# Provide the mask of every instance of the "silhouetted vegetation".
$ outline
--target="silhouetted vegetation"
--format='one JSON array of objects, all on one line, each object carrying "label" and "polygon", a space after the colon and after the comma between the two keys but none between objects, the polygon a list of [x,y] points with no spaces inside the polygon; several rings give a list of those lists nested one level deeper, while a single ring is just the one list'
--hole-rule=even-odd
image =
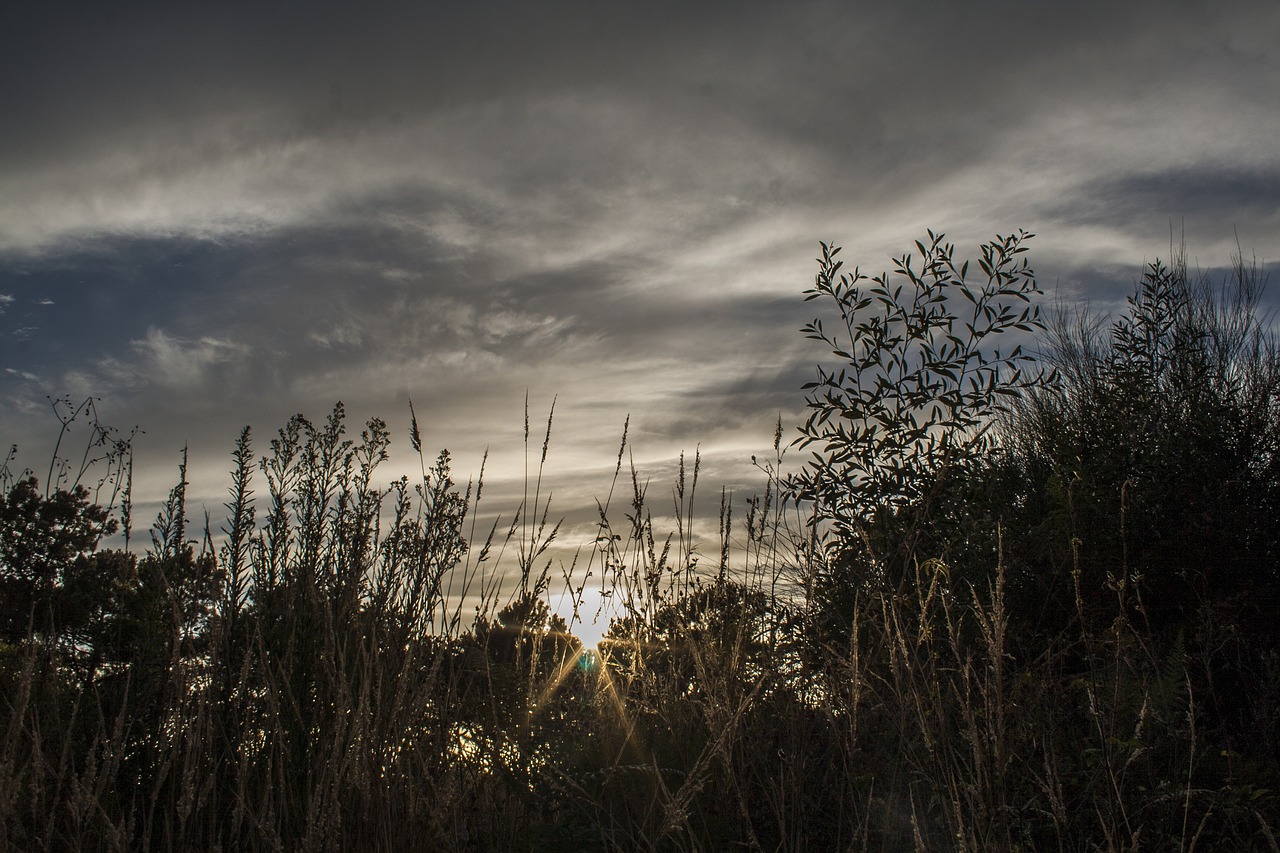
[{"label": "silhouetted vegetation", "polygon": [[[248,427],[234,444],[223,520],[191,526],[184,461],[143,553],[133,549],[129,439],[99,425],[94,408],[56,405],[64,435],[77,417],[92,427],[82,460],[58,448],[43,490],[34,474],[0,469],[0,836],[8,850],[68,850],[1280,850],[1280,637],[1274,616],[1280,587],[1280,349],[1259,307],[1260,273],[1241,261],[1227,283],[1191,274],[1181,256],[1149,266],[1120,317],[1067,314],[1042,322],[1024,232],[982,246],[977,284],[943,236],[931,234],[879,278],[841,272],[837,247],[824,245],[812,297],[835,310],[804,329],[835,358],[818,369],[797,443],[815,451],[788,476],[781,423],[756,498],[721,497],[720,542],[695,544],[691,532],[700,461],[680,462],[670,531],[659,530],[640,472],[624,469],[626,436],[600,508],[595,552],[580,564],[560,565],[540,468],[524,504],[481,527],[481,483],[455,483],[448,453],[428,457],[412,410],[408,442],[421,459],[418,478],[379,481],[392,433],[376,418],[352,438],[340,403],[322,424],[296,415],[258,451]],[[616,616],[598,649],[586,649],[547,601],[552,578],[567,582],[580,613],[587,584],[601,584]],[[99,547],[122,530],[124,548]]]}]

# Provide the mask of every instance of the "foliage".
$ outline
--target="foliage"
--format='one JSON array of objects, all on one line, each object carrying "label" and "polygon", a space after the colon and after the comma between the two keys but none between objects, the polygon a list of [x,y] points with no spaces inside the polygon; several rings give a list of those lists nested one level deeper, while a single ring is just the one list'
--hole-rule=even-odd
[{"label": "foliage", "polygon": [[112,534],[117,526],[104,508],[89,503],[88,491],[82,486],[43,497],[34,476],[17,481],[0,500],[0,578],[6,603],[3,626],[3,640],[16,643],[31,630],[51,640],[76,631],[88,617],[83,612],[99,591],[92,588],[91,573],[84,571],[83,564],[102,536]]},{"label": "foliage", "polygon": [[1280,601],[1280,468],[1280,349],[1259,304],[1262,282],[1259,270],[1239,259],[1225,282],[1190,272],[1180,252],[1169,262],[1148,265],[1121,315],[1108,324],[1062,317],[1052,326],[1046,356],[1056,367],[1062,381],[1023,397],[1008,424],[1008,442],[1021,475],[1022,502],[1011,515],[1006,551],[1026,652],[1043,647],[1076,621],[1095,633],[1118,620],[1135,626],[1151,654],[1161,655],[1178,647],[1190,662],[1186,674],[1205,721],[1227,742],[1251,741],[1277,756],[1274,706],[1263,687],[1274,678],[1271,662],[1280,640],[1272,614]]},{"label": "foliage", "polygon": [[843,273],[838,248],[824,243],[814,287],[806,291],[806,300],[823,298],[833,304],[840,321],[831,332],[819,317],[804,327],[805,336],[823,342],[841,362],[834,368],[819,366],[817,380],[806,384],[808,416],[800,428],[799,446],[820,448],[791,483],[796,497],[813,502],[817,517],[834,525],[841,547],[867,547],[874,571],[882,572],[895,555],[873,540],[873,529],[904,513],[912,515],[912,525],[893,531],[899,576],[919,531],[909,529],[925,518],[937,488],[951,472],[983,460],[994,444],[990,427],[1012,398],[1044,381],[1020,342],[1001,350],[996,337],[1009,332],[1030,333],[1041,328],[1039,306],[1031,300],[1040,292],[1025,255],[1030,234],[1021,231],[983,244],[978,264],[986,281],[980,285],[969,279],[969,262],[956,263],[954,246],[930,230],[926,242],[916,241],[917,254],[897,258],[894,271],[869,279],[856,268],[852,274]]},{"label": "foliage", "polygon": [[1020,451],[1023,466],[1047,471],[1065,506],[1091,586],[1126,585],[1133,605],[1156,627],[1181,619],[1209,601],[1276,587],[1280,544],[1273,521],[1280,509],[1280,349],[1257,311],[1261,282],[1257,270],[1237,263],[1233,280],[1218,288],[1207,276],[1192,277],[1180,257],[1170,266],[1152,262],[1128,300],[1127,312],[1104,330],[1086,320],[1074,324],[1062,317],[1053,327],[1049,354],[1063,381],[1024,397],[1010,426],[1010,443]]},{"label": "foliage", "polygon": [[[589,556],[561,557],[542,479],[551,430],[538,449],[538,470],[511,516],[478,522],[480,485],[455,483],[447,451],[429,460],[411,407],[409,435],[419,474],[377,485],[392,435],[376,417],[351,439],[340,403],[322,424],[295,415],[256,456],[248,427],[234,444],[221,538],[191,530],[185,463],[154,524],[149,552],[98,548],[116,515],[77,484],[10,477],[0,498],[0,617],[0,849],[475,850],[1004,850],[1275,849],[1280,771],[1280,647],[1267,609],[1275,604],[1277,349],[1251,305],[1255,277],[1228,299],[1175,264],[1151,266],[1124,314],[1109,325],[1051,325],[1045,362],[1030,364],[1016,346],[1001,356],[989,336],[1036,326],[1033,283],[1017,235],[985,247],[986,288],[966,284],[948,243],[930,234],[922,272],[904,257],[897,282],[839,276],[834,249],[824,252],[818,292],[852,312],[841,323],[862,346],[827,340],[847,367],[821,372],[806,435],[823,449],[794,480],[785,475],[780,424],[761,497],[720,496],[719,540],[707,554],[693,536],[700,458],[681,460],[669,507],[657,512],[633,463],[625,519],[612,504],[627,447],[625,433]],[[574,638],[588,580],[598,576],[615,620],[596,651]],[[557,558],[574,612],[561,617],[546,597]],[[883,403],[893,414],[864,423],[867,407]],[[791,499],[817,500],[817,519]]]}]

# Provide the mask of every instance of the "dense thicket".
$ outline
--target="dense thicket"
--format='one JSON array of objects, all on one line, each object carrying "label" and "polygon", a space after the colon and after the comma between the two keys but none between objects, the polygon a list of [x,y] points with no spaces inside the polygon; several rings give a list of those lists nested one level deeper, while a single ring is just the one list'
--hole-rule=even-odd
[{"label": "dense thicket", "polygon": [[[103,538],[131,524],[127,464],[95,422],[91,442],[114,448],[93,493],[79,483],[93,468],[55,463],[46,484],[0,467],[0,837],[5,849],[912,850],[1280,850],[1280,639],[1273,619],[1280,585],[1280,353],[1258,305],[1259,274],[1241,263],[1226,283],[1191,275],[1179,257],[1148,267],[1121,315],[1101,320],[1067,314],[1044,326],[1024,233],[982,247],[976,279],[941,236],[931,234],[882,277],[842,274],[835,247],[824,246],[812,296],[835,310],[805,329],[832,350],[811,386],[799,441],[815,452],[786,477],[780,428],[762,492],[735,515],[732,497],[721,499],[721,541],[701,550],[690,535],[699,464],[680,468],[670,533],[656,529],[641,477],[632,469],[625,518],[603,500],[595,552],[581,564],[555,564],[548,502],[534,481],[529,502],[480,528],[479,489],[455,484],[447,452],[428,462],[413,418],[408,442],[422,457],[419,478],[378,481],[392,436],[376,418],[352,439],[340,404],[323,424],[295,416],[257,454],[247,427],[234,446],[224,520],[199,531],[189,523],[184,469],[154,525],[149,550],[98,547]],[[546,595],[558,572],[582,604],[585,583],[602,583],[617,617],[597,650],[584,649]]]}]

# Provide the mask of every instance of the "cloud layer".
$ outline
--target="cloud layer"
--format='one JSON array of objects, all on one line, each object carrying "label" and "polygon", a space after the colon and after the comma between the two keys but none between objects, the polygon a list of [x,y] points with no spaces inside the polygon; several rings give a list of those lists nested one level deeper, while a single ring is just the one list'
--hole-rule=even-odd
[{"label": "cloud layer", "polygon": [[[1257,3],[736,3],[731,13],[653,3],[425,3],[397,5],[143,3],[90,10],[57,4],[19,4],[0,31],[0,100],[10,118],[0,142],[0,427],[35,446],[50,427],[45,394],[99,394],[109,415],[148,431],[139,448],[146,465],[171,467],[188,441],[213,501],[238,426],[251,421],[264,435],[298,409],[319,418],[339,398],[356,413],[404,421],[410,395],[428,427],[428,443],[456,448],[469,466],[489,444],[498,480],[520,474],[524,397],[543,412],[557,394],[557,463],[586,477],[610,470],[627,412],[638,454],[656,464],[700,444],[712,469],[741,484],[752,453],[769,447],[775,418],[794,419],[815,352],[795,331],[812,310],[797,298],[812,277],[818,239],[844,243],[846,259],[878,272],[928,227],[947,231],[963,249],[1021,226],[1038,233],[1031,256],[1048,291],[1105,308],[1124,295],[1140,267],[1183,236],[1202,266],[1225,265],[1238,244],[1268,265],[1280,254],[1280,128],[1279,8]],[[562,488],[589,507],[592,485],[569,477]]]}]

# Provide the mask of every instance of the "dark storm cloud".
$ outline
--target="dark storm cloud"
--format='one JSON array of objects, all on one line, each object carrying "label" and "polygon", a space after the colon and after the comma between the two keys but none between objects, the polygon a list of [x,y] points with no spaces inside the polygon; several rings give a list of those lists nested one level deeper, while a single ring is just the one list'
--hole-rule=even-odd
[{"label": "dark storm cloud", "polygon": [[[950,221],[1037,212],[1017,199],[1029,178],[1051,191],[1078,175],[1081,155],[1101,169],[1124,157],[1117,135],[1138,159],[1165,134],[1170,145],[1213,127],[1212,149],[1233,146],[1226,119],[1250,122],[1242,87],[1275,78],[1262,37],[1229,8],[1185,5],[1176,17],[1139,4],[904,4],[737,5],[731,16],[656,4],[485,5],[419,4],[360,14],[323,6],[158,5],[111,14],[61,16],[35,5],[4,54],[5,99],[23,119],[0,142],[12,215],[0,230],[14,249],[120,231],[166,231],[235,237],[267,228],[311,225],[413,186],[458,196],[460,236],[486,235],[493,227],[523,228],[530,252],[568,230],[607,248],[583,224],[616,225],[619,243],[636,224],[616,211],[661,208],[682,227],[681,208],[729,198],[763,216],[804,207],[820,222],[829,213],[925,205]],[[1174,114],[1190,93],[1197,109]],[[1005,162],[1015,179],[991,173]]]},{"label": "dark storm cloud", "polygon": [[[1089,181],[1076,192],[1081,201],[1069,213],[1077,220],[1110,227],[1120,227],[1138,223],[1154,231],[1170,222],[1170,211],[1184,211],[1183,218],[1191,217],[1203,224],[1216,223],[1224,226],[1244,221],[1254,227],[1280,225],[1280,169],[1248,169],[1211,165],[1203,168],[1181,167],[1153,172],[1113,176]],[[1054,211],[1059,216],[1066,211]]]}]

